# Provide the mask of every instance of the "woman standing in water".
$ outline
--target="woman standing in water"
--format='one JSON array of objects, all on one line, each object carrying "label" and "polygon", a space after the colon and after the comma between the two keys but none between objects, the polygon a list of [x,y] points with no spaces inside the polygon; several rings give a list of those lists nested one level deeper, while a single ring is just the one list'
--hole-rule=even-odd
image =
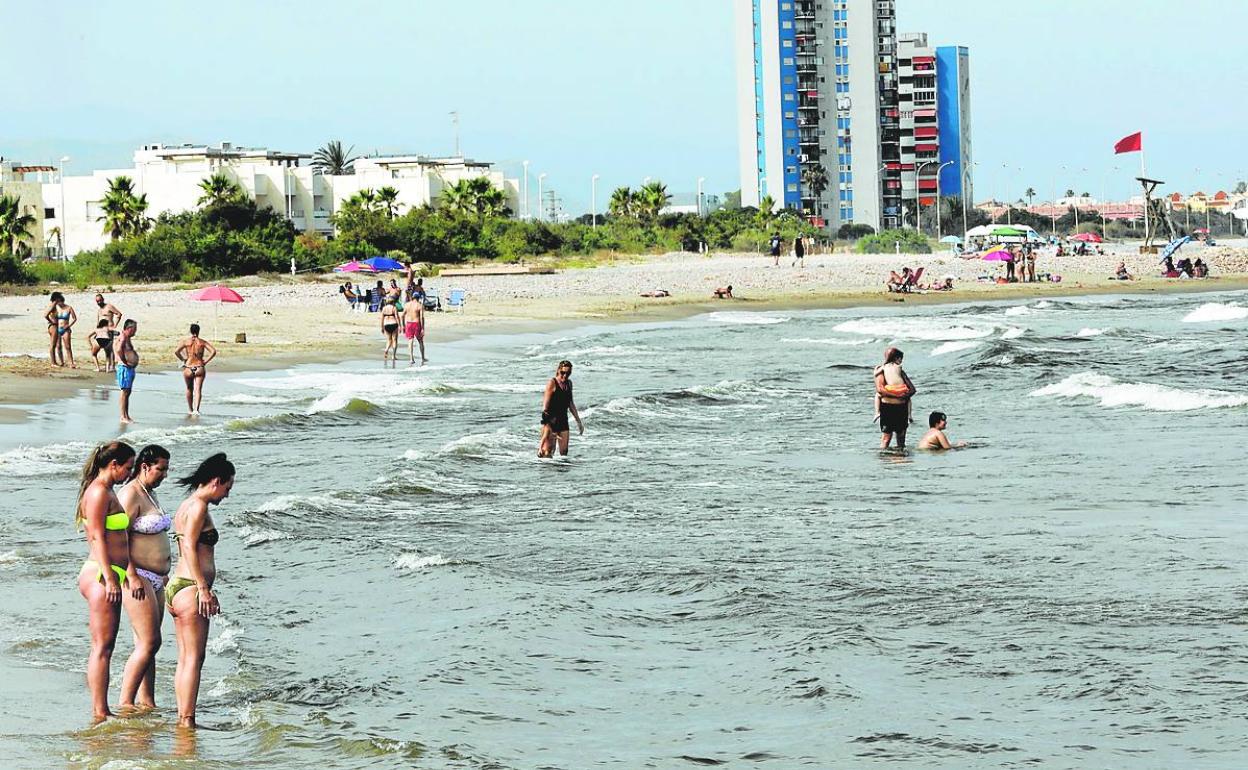
[{"label": "woman standing in water", "polygon": [[204,381],[206,377],[206,366],[217,354],[217,350],[208,342],[200,338],[200,326],[192,323],[189,328],[190,336],[182,341],[174,355],[182,362],[182,372],[186,388],[186,397],[189,416],[199,416]]},{"label": "woman standing in water", "polygon": [[208,508],[228,498],[234,482],[235,467],[222,452],[205,459],[193,474],[178,481],[191,491],[173,516],[174,540],[178,543],[179,557],[174,576],[165,588],[165,599],[175,623],[178,652],[175,685],[179,726],[195,728],[195,713],[209,628],[210,618],[220,612],[220,605],[212,589],[216,574],[215,549],[219,535]]},{"label": "woman standing in water", "polygon": [[910,417],[910,400],[917,391],[908,376],[902,368],[904,353],[896,348],[891,347],[885,350],[885,362],[874,370],[875,389],[878,399],[881,434],[881,449],[887,449],[895,433],[897,438],[896,447],[903,450]]},{"label": "woman standing in water", "polygon": [[381,329],[387,341],[383,354],[383,363],[389,358],[397,361],[397,353],[399,322],[399,316],[395,300],[388,296],[380,312],[380,319]]},{"label": "woman standing in water", "polygon": [[76,368],[72,350],[72,326],[77,322],[77,315],[75,310],[67,304],[62,293],[58,291],[51,294],[51,305],[45,314],[49,327],[50,343],[50,359],[54,365]]},{"label": "woman standing in water", "polygon": [[136,451],[126,443],[115,441],[97,447],[89,456],[82,471],[76,519],[78,526],[85,529],[90,555],[80,571],[78,582],[80,592],[88,604],[91,647],[87,663],[87,683],[92,701],[93,715],[98,721],[112,716],[108,703],[111,658],[120,621],[123,583],[133,591],[142,588],[130,563],[128,537],[129,519],[112,488],[130,477]]},{"label": "woman standing in water", "polygon": [[558,364],[555,376],[548,383],[545,390],[541,419],[542,433],[538,454],[542,458],[552,457],[557,443],[560,455],[566,456],[568,452],[570,429],[568,419],[569,410],[578,424],[578,434],[583,434],[584,427],[573,399],[573,386],[571,381],[572,363],[564,359]]},{"label": "woman standing in water", "polygon": [[129,545],[130,563],[137,577],[122,600],[133,630],[134,649],[124,669],[119,705],[154,709],[155,656],[162,643],[161,626],[164,613],[164,591],[171,565],[170,545],[167,533],[171,526],[172,518],[159,503],[154,492],[167,476],[170,453],[159,445],[148,445],[139,450],[132,479],[118,492],[118,498],[130,518]]}]

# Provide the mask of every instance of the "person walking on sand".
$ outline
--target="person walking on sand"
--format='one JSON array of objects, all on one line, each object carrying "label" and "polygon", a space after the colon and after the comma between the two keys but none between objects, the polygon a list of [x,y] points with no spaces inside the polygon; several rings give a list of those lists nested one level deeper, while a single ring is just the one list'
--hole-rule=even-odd
[{"label": "person walking on sand", "polygon": [[129,405],[137,368],[139,364],[139,356],[133,344],[133,339],[137,332],[137,322],[133,318],[125,320],[119,341],[118,360],[116,366],[116,382],[121,392],[120,401],[120,416],[122,424],[130,424],[134,422],[129,413]]},{"label": "person walking on sand", "polygon": [[123,605],[130,620],[135,646],[123,672],[119,706],[155,709],[155,657],[162,643],[161,628],[164,612],[164,588],[172,565],[168,534],[172,518],[159,503],[154,491],[168,475],[169,451],[157,445],[148,445],[139,450],[130,481],[118,492],[117,497],[130,519],[129,540],[129,558],[135,574],[123,596]]},{"label": "person walking on sand", "polygon": [[393,298],[387,297],[379,314],[379,320],[382,332],[386,339],[386,346],[383,351],[383,363],[388,359],[397,361],[397,354],[399,319],[396,303]]},{"label": "person walking on sand", "polygon": [[797,235],[794,239],[793,244],[793,262],[791,266],[796,266],[800,263],[800,267],[804,268],[805,246],[804,240],[801,235]]},{"label": "person walking on sand", "polygon": [[782,240],[778,234],[773,234],[770,239],[770,253],[774,260],[774,266],[778,267],[781,253]]},{"label": "person walking on sand", "polygon": [[77,314],[73,307],[67,304],[62,293],[58,291],[51,294],[52,304],[45,315],[45,319],[48,323],[51,343],[50,358],[54,365],[72,368],[76,368],[72,350],[72,326],[77,322]]},{"label": "person walking on sand", "polygon": [[943,412],[935,411],[929,415],[929,430],[918,443],[917,448],[921,450],[946,450],[966,447],[966,442],[959,442],[955,445],[950,442],[945,432],[947,425],[947,417]]},{"label": "person walking on sand", "polygon": [[[102,325],[98,322],[106,322],[110,342],[104,344],[102,335],[94,335],[91,339],[91,351],[96,363],[97,371],[105,371],[112,372],[115,368],[115,354],[111,339],[118,336],[117,326],[122,322],[122,313],[112,304],[107,302],[101,293],[97,293],[94,298],[97,309],[97,329]],[[99,362],[99,352],[105,352],[105,368],[101,370]]]},{"label": "person walking on sand", "polygon": [[192,323],[189,328],[190,336],[182,341],[174,354],[180,362],[186,388],[186,397],[189,416],[199,416],[202,399],[203,384],[206,377],[206,366],[217,356],[217,350],[208,342],[200,338],[200,326]]},{"label": "person walking on sand", "polygon": [[564,360],[557,365],[555,377],[550,380],[545,389],[541,418],[542,432],[538,453],[539,458],[552,458],[557,444],[560,455],[567,456],[570,432],[568,417],[569,410],[578,424],[578,435],[583,435],[584,426],[574,402],[571,377],[572,365],[570,361]]},{"label": "person walking on sand", "polygon": [[174,680],[179,726],[194,728],[198,695],[211,617],[220,613],[220,604],[213,590],[216,575],[215,550],[220,535],[209,512],[209,506],[218,505],[229,496],[235,479],[235,467],[223,452],[205,459],[192,474],[179,480],[191,493],[178,507],[173,519],[173,537],[178,546],[179,557],[173,577],[165,587],[165,602],[175,622],[178,657]]},{"label": "person walking on sand", "polygon": [[419,344],[422,365],[427,362],[424,337],[425,333],[425,314],[422,300],[417,299],[406,302],[402,315],[404,334],[409,343],[409,365],[415,365],[415,346]]},{"label": "person walking on sand", "polygon": [[911,399],[917,391],[902,367],[904,352],[891,346],[885,352],[884,363],[874,370],[875,390],[877,394],[881,434],[881,449],[887,449],[895,434],[897,449],[904,449],[906,434],[910,420]]},{"label": "person walking on sand", "polygon": [[129,560],[128,531],[130,520],[112,489],[130,476],[135,456],[134,448],[124,442],[114,441],[99,446],[92,451],[82,469],[76,515],[76,526],[85,531],[89,554],[78,575],[78,588],[88,605],[91,645],[86,670],[87,686],[91,696],[93,715],[97,722],[112,716],[108,701],[111,659],[120,622],[123,586],[132,590],[142,590]]}]

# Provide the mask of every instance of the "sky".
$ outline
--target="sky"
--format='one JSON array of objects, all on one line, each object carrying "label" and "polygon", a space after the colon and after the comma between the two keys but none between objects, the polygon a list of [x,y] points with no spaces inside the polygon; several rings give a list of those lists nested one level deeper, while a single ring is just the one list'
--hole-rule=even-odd
[{"label": "sky", "polygon": [[[116,4],[82,0],[34,3],[0,0],[0,71],[7,73],[0,113],[0,155],[28,163],[51,163],[68,154],[68,174],[130,166],[133,150],[145,143],[219,143],[311,152],[333,138],[364,153],[450,154],[455,141],[450,112],[459,112],[461,149],[467,157],[495,162],[516,178],[527,158],[533,198],[539,172],[573,215],[589,210],[592,175],[599,174],[597,202],[601,210],[612,188],[660,178],[673,193],[693,193],[700,176],[711,194],[739,189],[732,0],[478,0],[470,3],[421,0],[291,0],[243,1],[131,0]],[[1165,190],[1225,189],[1248,176],[1248,106],[1243,98],[1242,39],[1248,24],[1248,0],[993,0],[897,0],[899,30],[928,32],[931,44],[970,47],[972,134],[976,196],[1019,198],[1029,186],[1043,199],[1070,188],[1119,199],[1138,190],[1139,155],[1113,156],[1112,144],[1124,135],[1143,129],[1149,176],[1167,181]]]}]

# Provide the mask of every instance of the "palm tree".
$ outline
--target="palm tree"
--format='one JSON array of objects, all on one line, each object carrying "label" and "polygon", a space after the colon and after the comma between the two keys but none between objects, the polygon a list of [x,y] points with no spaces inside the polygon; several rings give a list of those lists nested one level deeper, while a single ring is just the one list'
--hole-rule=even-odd
[{"label": "palm tree", "polygon": [[1075,193],[1073,189],[1067,189],[1065,192],[1065,196],[1066,198],[1070,198],[1075,196]]},{"label": "palm tree", "polygon": [[114,240],[145,232],[150,228],[150,223],[145,214],[148,206],[146,194],[135,196],[133,182],[129,177],[123,175],[112,179],[101,203],[101,209],[105,214],[96,220],[104,222],[104,231]]},{"label": "palm tree", "polygon": [[483,221],[487,217],[497,217],[506,216],[511,213],[506,204],[506,196],[503,190],[496,188],[486,176],[462,180],[442,189],[439,202],[440,207],[454,214],[476,216],[479,221]]},{"label": "palm tree", "polygon": [[201,181],[199,186],[203,193],[197,201],[197,205],[204,206],[213,206],[241,199],[244,194],[242,189],[237,183],[222,172],[217,172],[208,178]]},{"label": "palm tree", "polygon": [[819,199],[828,186],[829,182],[827,173],[823,166],[819,164],[814,164],[803,169],[801,177],[802,184],[809,190],[813,198]]},{"label": "palm tree", "polygon": [[769,194],[764,196],[760,199],[757,216],[759,224],[764,228],[768,227],[772,223],[775,218],[775,208],[776,204],[774,198]]},{"label": "palm tree", "polygon": [[399,192],[397,189],[391,186],[384,186],[376,191],[376,203],[386,214],[388,218],[393,219],[397,214],[399,206],[398,200]]},{"label": "palm tree", "polygon": [[626,185],[615,189],[612,194],[608,206],[609,215],[620,218],[635,218],[637,214],[637,205],[636,194]]},{"label": "palm tree", "polygon": [[20,245],[27,239],[33,236],[32,229],[36,222],[33,215],[22,213],[20,205],[20,199],[16,196],[0,195],[0,248],[4,248],[10,253],[17,253]]},{"label": "palm tree", "polygon": [[636,194],[640,216],[649,220],[657,219],[662,210],[670,203],[671,197],[667,192],[666,185],[659,181],[647,183]]},{"label": "palm tree", "polygon": [[1024,194],[1027,200],[1028,206],[1030,207],[1034,198],[1037,193],[1032,187],[1028,187]]},{"label": "palm tree", "polygon": [[332,140],[313,154],[312,168],[324,175],[347,175],[354,174],[354,162],[358,158],[351,156],[354,146],[344,150],[340,140]]}]

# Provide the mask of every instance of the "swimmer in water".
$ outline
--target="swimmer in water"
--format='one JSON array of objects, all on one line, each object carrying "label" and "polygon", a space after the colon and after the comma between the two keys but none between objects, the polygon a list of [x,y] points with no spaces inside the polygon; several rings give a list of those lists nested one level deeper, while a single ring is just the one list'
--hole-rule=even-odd
[{"label": "swimmer in water", "polygon": [[173,538],[178,545],[179,557],[173,577],[165,587],[165,601],[175,622],[178,656],[174,680],[179,726],[194,728],[197,702],[211,617],[220,613],[220,604],[213,590],[216,575],[215,550],[220,535],[209,512],[209,506],[218,505],[229,496],[235,477],[235,467],[223,452],[205,459],[194,473],[178,481],[191,491],[173,516]]},{"label": "swimmer in water", "polygon": [[967,447],[966,442],[959,442],[955,445],[950,442],[945,432],[947,425],[947,417],[943,412],[935,411],[929,415],[929,430],[918,443],[917,448],[923,450],[947,450]]},{"label": "swimmer in water", "polygon": [[112,488],[130,478],[136,451],[125,442],[113,441],[98,447],[91,453],[82,470],[76,517],[77,526],[85,530],[89,552],[78,576],[79,591],[88,604],[91,644],[86,673],[94,717],[98,721],[112,716],[108,703],[111,658],[121,618],[123,588],[134,591],[142,589],[129,558],[129,517]]}]

